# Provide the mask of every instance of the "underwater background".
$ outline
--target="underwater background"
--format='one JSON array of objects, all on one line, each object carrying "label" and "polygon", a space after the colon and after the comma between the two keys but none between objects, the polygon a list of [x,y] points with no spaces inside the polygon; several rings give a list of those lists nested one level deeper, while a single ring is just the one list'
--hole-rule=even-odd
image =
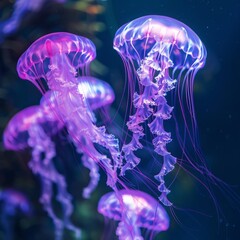
[{"label": "underwater background", "polygon": [[[181,21],[195,31],[205,45],[208,53],[206,66],[198,72],[194,85],[194,98],[201,145],[209,169],[219,178],[230,185],[239,196],[240,176],[240,61],[240,2],[236,0],[136,0],[69,0],[62,3],[55,1],[43,1],[41,8],[37,11],[28,11],[23,14],[15,31],[5,36],[2,31],[3,24],[13,13],[15,0],[0,0],[0,128],[1,136],[10,118],[19,111],[29,106],[38,104],[41,96],[37,89],[29,82],[19,79],[16,70],[16,63],[21,54],[38,38],[49,33],[62,31],[69,32],[87,37],[93,41],[97,49],[97,58],[92,65],[91,74],[106,81],[113,87],[116,97],[112,111],[117,113],[120,126],[123,121],[124,106],[119,106],[122,97],[125,80],[124,69],[121,59],[112,47],[113,38],[117,29],[124,24],[136,18],[146,15],[165,15]],[[222,213],[218,214],[208,192],[189,175],[185,173],[179,173],[171,192],[171,199],[179,208],[176,212],[175,220],[169,211],[171,223],[169,230],[157,235],[154,239],[170,240],[174,239],[183,240],[240,240],[240,214],[236,209],[240,203],[235,201],[236,206],[228,200],[225,192],[212,188]],[[14,220],[13,239],[20,240],[27,240],[54,239],[54,226],[38,201],[40,193],[40,186],[39,179],[32,174],[27,164],[31,156],[30,148],[22,152],[5,151],[1,138],[0,143],[0,189],[15,189],[23,193],[29,200],[31,207],[31,213],[27,215],[18,212]],[[101,196],[111,190],[105,185],[106,179],[102,170],[100,183],[90,199],[82,199],[82,190],[89,180],[88,172],[78,160],[78,156],[73,146],[63,137],[56,136],[58,158],[54,160],[57,167],[66,177],[69,192],[73,195],[74,212],[72,222],[83,230],[83,240],[115,239],[116,222],[105,220],[97,211],[97,203]],[[64,239],[69,240],[75,239],[71,232],[66,231]],[[7,240],[2,227],[0,227],[0,240]],[[0,204],[0,216],[3,211]],[[55,203],[56,212],[59,206]]]}]

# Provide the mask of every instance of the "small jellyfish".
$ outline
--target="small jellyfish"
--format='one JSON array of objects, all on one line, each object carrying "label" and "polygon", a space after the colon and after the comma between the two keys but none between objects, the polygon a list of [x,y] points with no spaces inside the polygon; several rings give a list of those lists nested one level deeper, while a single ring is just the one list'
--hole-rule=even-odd
[{"label": "small jellyfish", "polygon": [[166,231],[169,227],[169,218],[167,213],[160,203],[151,196],[144,192],[136,190],[120,190],[117,192],[111,192],[106,194],[102,196],[98,204],[98,212],[104,216],[108,218],[112,219],[116,221],[120,221],[117,228],[116,233],[120,240],[142,240],[145,238],[142,237],[140,228],[144,228],[152,231],[159,232]]},{"label": "small jellyfish", "polygon": [[[40,11],[42,7],[46,2],[46,0],[37,0],[33,1],[23,0],[16,0],[14,5],[14,9],[11,17],[8,19],[4,21],[0,22],[0,39],[5,37],[11,34],[17,30],[22,20],[23,16],[25,16],[26,13],[31,12],[36,12]],[[66,1],[67,0],[54,0],[57,2],[62,3]]]},{"label": "small jellyfish", "polygon": [[4,232],[4,239],[7,240],[13,240],[14,238],[13,234],[14,216],[15,218],[18,214],[29,215],[30,215],[32,210],[30,204],[28,200],[24,194],[14,189],[3,189],[5,190],[0,190],[0,225]]},{"label": "small jellyfish", "polygon": [[[29,147],[32,148],[32,157],[29,163],[29,166],[34,174],[40,176],[41,182],[42,192],[40,200],[49,216],[53,221],[55,226],[55,239],[58,240],[62,239],[64,227],[75,232],[76,236],[80,237],[80,230],[71,223],[70,219],[73,209],[71,201],[72,197],[67,191],[66,181],[62,175],[56,169],[53,162],[53,158],[56,156],[55,147],[51,137],[61,130],[63,126],[60,122],[55,120],[54,112],[49,108],[37,106],[33,106],[25,109],[16,114],[9,122],[4,132],[3,137],[5,149],[17,151],[25,149]],[[61,204],[63,213],[63,219],[58,218],[53,209],[52,200],[54,194],[53,189],[54,183],[57,188],[57,194],[56,199]],[[49,101],[46,94],[41,102]]]},{"label": "small jellyfish", "polygon": [[95,110],[109,105],[114,101],[115,97],[114,91],[113,90],[111,86],[106,82],[97,78],[88,76],[84,76],[86,77],[78,77],[77,82],[78,80],[78,88],[79,92],[83,94],[84,98],[86,98],[87,104],[89,104],[89,106],[91,110]]},{"label": "small jellyfish", "polygon": [[[160,183],[158,188],[161,193],[159,198],[164,205],[169,206],[173,204],[168,200],[167,195],[170,191],[166,186],[164,176],[173,170],[177,160],[167,149],[167,144],[172,141],[170,132],[165,131],[164,126],[164,121],[171,118],[173,107],[169,106],[166,97],[168,92],[173,90],[177,84],[177,91],[175,99],[180,101],[180,107],[183,115],[183,119],[186,125],[186,120],[184,116],[185,108],[181,101],[185,98],[187,109],[190,113],[191,120],[190,127],[186,126],[187,134],[191,125],[194,133],[196,129],[196,121],[194,113],[193,96],[193,84],[195,76],[198,70],[204,66],[207,53],[203,44],[197,35],[187,26],[179,21],[169,17],[153,15],[141,17],[130,22],[119,28],[115,35],[114,42],[114,48],[120,55],[123,60],[126,67],[130,91],[132,95],[134,110],[127,123],[128,129],[133,133],[130,142],[122,146],[123,154],[126,161],[120,173],[124,175],[126,170],[132,169],[139,164],[140,160],[134,152],[143,147],[141,140],[146,133],[144,125],[146,122],[150,131],[154,150],[163,160],[162,166],[160,171],[155,177]],[[185,97],[182,97],[185,92]]]},{"label": "small jellyfish", "polygon": [[[121,163],[120,158],[119,144],[115,136],[106,132],[105,126],[97,127],[95,121],[93,114],[81,90],[81,83],[79,86],[79,80],[78,75],[82,77],[87,75],[90,62],[95,58],[96,54],[94,45],[89,39],[69,33],[58,32],[47,35],[35,41],[29,48],[20,58],[17,65],[18,74],[21,78],[30,80],[43,92],[45,92],[43,85],[47,85],[50,90],[54,91],[52,98],[56,107],[54,110],[60,120],[67,128],[69,134],[78,151],[86,155],[104,168],[107,174],[107,184],[114,189],[117,179],[117,175],[116,170]],[[106,151],[105,155],[100,152],[95,145],[98,145]],[[98,100],[97,98],[91,102],[91,106],[97,105]]]}]

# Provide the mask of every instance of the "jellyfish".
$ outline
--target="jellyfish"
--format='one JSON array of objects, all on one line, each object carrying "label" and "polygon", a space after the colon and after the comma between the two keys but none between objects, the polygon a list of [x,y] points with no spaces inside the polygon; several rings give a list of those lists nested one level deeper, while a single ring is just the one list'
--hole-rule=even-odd
[{"label": "jellyfish", "polygon": [[[83,77],[78,77],[77,82],[78,80],[78,90],[83,96],[86,102],[87,108],[89,113],[92,117],[92,121],[97,124],[97,119],[95,118],[94,111],[101,109],[110,105],[113,101],[115,97],[113,90],[110,85],[102,80],[96,78],[94,77],[87,76]],[[100,176],[99,172],[99,168],[96,162],[87,154],[83,152],[77,148],[77,151],[82,155],[81,159],[82,163],[90,172],[90,181],[88,185],[83,190],[83,198],[90,198],[91,194],[97,186],[99,181]],[[41,101],[41,106],[51,108],[53,112],[56,107],[54,99],[58,93],[54,91],[49,91],[43,96],[49,96],[42,99],[45,101]],[[60,120],[56,115],[56,121]]]},{"label": "jellyfish", "polygon": [[[95,46],[89,39],[69,33],[58,32],[44,36],[33,43],[19,59],[17,66],[18,74],[20,78],[29,80],[37,86],[41,92],[45,93],[47,87],[54,92],[52,99],[56,107],[54,110],[60,120],[66,127],[71,138],[77,149],[95,161],[99,165],[104,168],[107,174],[107,185],[113,188],[116,188],[117,176],[116,171],[121,164],[119,147],[119,143],[113,134],[107,134],[105,126],[97,127],[92,113],[82,92],[79,91],[79,83],[78,76],[83,77],[89,75],[89,65],[96,55]],[[102,154],[97,146],[103,148],[107,152]]]},{"label": "jellyfish", "polygon": [[29,80],[43,93],[49,90],[63,91],[77,86],[77,76],[85,76],[89,75],[89,63],[96,58],[96,51],[95,46],[88,38],[65,32],[56,32],[44,36],[36,40],[22,55],[19,59],[17,65],[17,71],[20,78]]},{"label": "jellyfish", "polygon": [[[45,210],[53,221],[55,226],[55,239],[58,240],[62,239],[64,227],[74,232],[77,238],[80,236],[80,230],[71,223],[70,219],[73,209],[71,201],[72,197],[67,191],[67,188],[65,179],[56,169],[53,162],[53,158],[56,156],[55,147],[51,137],[61,130],[63,126],[60,122],[55,120],[54,112],[51,112],[51,108],[36,106],[31,106],[17,113],[9,122],[4,132],[3,139],[5,148],[9,150],[19,151],[31,147],[32,149],[32,157],[29,163],[30,168],[34,174],[40,176],[42,191],[40,200]],[[60,219],[53,210],[52,201],[54,195],[53,190],[53,185],[56,184],[57,190],[56,200],[62,205],[63,219]]]},{"label": "jellyfish", "polygon": [[[1,28],[0,36],[1,34],[0,39],[5,37],[11,34],[17,30],[19,26],[24,15],[29,12],[36,12],[40,11],[46,0],[37,0],[33,1],[23,0],[16,0],[14,5],[14,9],[11,17],[8,19],[4,21],[0,22],[0,30]],[[55,2],[63,3],[67,0],[55,0]]]},{"label": "jellyfish", "polygon": [[[151,135],[153,149],[163,160],[161,170],[155,177],[159,182],[158,188],[161,193],[159,199],[164,205],[171,206],[172,204],[167,196],[170,192],[165,183],[165,176],[174,169],[177,159],[171,152],[167,150],[167,144],[171,142],[171,133],[166,131],[164,127],[164,122],[172,117],[173,106],[168,105],[167,94],[177,86],[178,97],[181,103],[184,89],[186,90],[186,97],[187,107],[190,112],[192,128],[196,130],[196,121],[194,113],[193,98],[192,94],[194,78],[198,70],[204,66],[207,54],[204,45],[196,34],[187,26],[179,21],[169,17],[153,15],[154,16],[143,16],[128,23],[119,28],[116,32],[113,45],[115,50],[118,52],[125,64],[128,77],[128,81],[132,99],[134,112],[129,118],[127,125],[128,129],[132,134],[130,141],[124,144],[122,149],[125,161],[121,171],[121,175],[125,174],[126,170],[130,170],[136,167],[140,163],[140,158],[136,156],[135,152],[139,149],[143,148],[141,141],[146,134],[144,125],[146,122]],[[184,114],[184,105],[180,103],[181,110]]]},{"label": "jellyfish", "polygon": [[0,190],[0,225],[2,228],[4,232],[4,239],[9,240],[13,240],[14,238],[13,234],[14,218],[19,214],[27,216],[31,214],[32,208],[31,210],[31,205],[29,201],[26,196],[22,193],[14,189],[8,188],[10,189],[6,189]]},{"label": "jellyfish", "polygon": [[116,221],[120,221],[117,228],[116,233],[120,240],[142,240],[145,238],[142,237],[140,228],[144,228],[152,231],[159,232],[166,231],[169,227],[169,218],[167,213],[158,201],[148,194],[144,192],[137,190],[120,190],[117,192],[111,192],[103,195],[99,201],[98,206],[98,212],[107,218],[112,219]]},{"label": "jellyfish", "polygon": [[[115,97],[113,90],[109,84],[99,79],[89,76],[84,77],[78,77],[78,90],[83,96],[86,100],[87,109],[90,109],[89,114],[92,114],[92,119],[96,124],[96,120],[94,114],[94,110],[100,109],[109,105],[114,101]],[[83,198],[89,198],[91,194],[96,187],[100,178],[98,166],[94,160],[82,151],[83,156],[81,160],[84,166],[90,170],[90,182],[88,186],[84,188],[83,193]],[[76,150],[81,153],[81,148]]]}]

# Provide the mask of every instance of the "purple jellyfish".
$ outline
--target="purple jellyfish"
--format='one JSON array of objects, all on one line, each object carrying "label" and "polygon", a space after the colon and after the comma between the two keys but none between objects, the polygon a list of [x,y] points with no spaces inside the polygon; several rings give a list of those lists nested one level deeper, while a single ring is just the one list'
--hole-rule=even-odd
[{"label": "purple jellyfish", "polygon": [[[54,110],[60,120],[67,128],[69,134],[78,151],[85,154],[90,158],[103,167],[107,173],[107,184],[114,189],[117,179],[117,175],[116,171],[121,163],[120,158],[119,144],[117,139],[111,134],[106,133],[106,129],[104,126],[98,127],[95,124],[95,120],[91,111],[82,92],[80,92],[78,74],[83,77],[88,71],[88,67],[90,63],[96,56],[95,47],[89,39],[69,33],[60,33],[48,34],[34,42],[29,48],[20,58],[17,65],[17,70],[20,77],[32,81],[44,93],[44,88],[41,80],[44,80],[50,90],[54,91],[52,98],[56,107]],[[106,154],[101,154],[95,145],[99,145],[106,150]],[[91,104],[96,103],[99,99],[95,99]]]},{"label": "purple jellyfish", "polygon": [[168,230],[169,224],[169,218],[167,213],[160,203],[151,196],[146,193],[136,190],[119,190],[117,193],[113,192],[108,193],[103,196],[100,200],[98,206],[98,212],[108,218],[113,219],[116,221],[120,221],[117,228],[116,233],[120,240],[142,240],[144,239],[141,234],[140,228],[145,228],[149,230],[159,232]]},{"label": "purple jellyfish", "polygon": [[50,91],[51,90],[55,90],[60,91],[77,85],[77,76],[89,75],[89,63],[96,58],[96,52],[95,45],[88,39],[84,37],[65,32],[56,32],[44,36],[35,41],[23,54],[19,59],[17,65],[17,71],[20,78],[30,80],[42,93],[46,92],[46,83]]},{"label": "purple jellyfish", "polygon": [[[184,121],[186,123],[184,115],[184,108],[181,102],[184,88],[186,89],[186,101],[187,107],[190,112],[192,128],[196,131],[196,121],[194,113],[193,97],[192,93],[194,78],[198,70],[204,66],[207,53],[203,44],[197,35],[187,26],[179,21],[168,17],[155,15],[157,16],[145,16],[134,20],[124,25],[116,32],[114,40],[114,48],[120,55],[124,62],[128,76],[129,85],[133,100],[134,112],[130,117],[127,123],[128,129],[132,132],[132,136],[131,140],[128,144],[124,144],[122,150],[126,162],[122,168],[121,173],[123,176],[126,170],[132,169],[139,164],[140,160],[134,152],[143,147],[141,140],[145,136],[144,127],[144,123],[148,123],[149,130],[152,136],[152,142],[155,152],[163,158],[162,166],[160,171],[155,177],[160,183],[158,188],[161,193],[159,199],[165,205],[170,206],[173,204],[168,200],[167,195],[170,191],[165,184],[164,176],[174,169],[177,159],[168,151],[166,146],[172,140],[170,132],[165,131],[164,126],[164,121],[170,119],[173,108],[167,104],[166,94],[177,86],[177,92]],[[185,129],[189,130],[188,125]],[[137,85],[135,79],[137,79]]]},{"label": "purple jellyfish", "polygon": [[[94,113],[92,111],[99,109],[100,109],[109,105],[114,101],[115,97],[113,90],[109,84],[99,79],[92,77],[87,76],[85,77],[79,77],[78,80],[78,89],[79,93],[81,93],[86,100],[86,103],[88,107],[89,108],[86,108],[92,110],[88,113],[92,115],[92,119],[95,119]],[[83,156],[82,157],[82,162],[84,166],[90,170],[90,182],[88,186],[84,188],[83,193],[83,197],[88,198],[89,198],[92,192],[96,187],[98,183],[100,177],[99,173],[98,166],[92,158],[83,152],[82,151]],[[77,151],[81,153],[81,149],[77,149],[79,150]]]},{"label": "purple jellyfish", "polygon": [[[19,26],[24,15],[29,12],[38,12],[42,7],[46,0],[37,0],[33,1],[25,0],[16,0],[14,6],[14,8],[12,16],[8,19],[2,22],[0,22],[0,36],[1,34],[0,38],[5,38],[3,37],[7,36],[16,31]],[[63,3],[67,0],[55,0],[55,2]]]},{"label": "purple jellyfish", "polygon": [[[112,103],[115,97],[113,90],[109,84],[99,79],[92,77],[87,76],[85,77],[78,77],[77,82],[78,80],[78,90],[83,96],[86,102],[87,108],[92,118],[92,121],[97,122],[93,111],[100,109],[109,105]],[[81,159],[84,166],[89,169],[90,173],[90,184],[83,189],[83,198],[89,198],[91,194],[98,184],[100,176],[98,166],[96,162],[87,154],[83,152],[77,148],[77,151],[83,155]],[[41,106],[45,107],[50,107],[53,112],[56,107],[55,103],[54,98],[58,93],[54,91],[48,91],[44,96],[48,95],[48,101],[41,102]],[[56,115],[56,121],[59,120]]]},{"label": "purple jellyfish", "polygon": [[[51,139],[51,136],[57,133],[64,126],[60,122],[55,120],[56,118],[50,108],[37,106],[33,106],[25,109],[15,115],[9,122],[4,132],[4,145],[6,149],[17,151],[30,147],[32,148],[32,158],[29,165],[33,173],[41,177],[42,191],[40,201],[51,219],[53,220],[55,227],[55,239],[58,240],[62,239],[64,227],[75,232],[76,236],[80,237],[80,230],[71,223],[70,219],[73,209],[71,202],[72,197],[67,191],[66,183],[64,177],[57,171],[52,160],[56,155],[55,146]],[[63,219],[58,218],[54,212],[52,207],[53,189],[54,183],[57,187],[57,200],[61,203],[63,214]],[[44,96],[42,101],[43,103],[46,96]],[[46,101],[50,101],[47,98]]]},{"label": "purple jellyfish", "polygon": [[14,217],[19,214],[28,215],[30,215],[32,210],[30,204],[28,200],[24,194],[16,190],[12,189],[3,189],[5,190],[0,190],[0,226],[3,228],[4,232],[4,239],[7,240],[13,240],[14,238],[13,233]]}]

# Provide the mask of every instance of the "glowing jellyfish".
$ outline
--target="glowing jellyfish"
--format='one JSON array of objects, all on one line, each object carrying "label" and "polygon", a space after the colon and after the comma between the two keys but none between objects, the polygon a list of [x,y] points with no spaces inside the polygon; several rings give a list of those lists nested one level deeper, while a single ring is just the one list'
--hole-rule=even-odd
[{"label": "glowing jellyfish", "polygon": [[[100,109],[109,105],[114,101],[115,97],[113,90],[109,84],[99,79],[92,77],[87,76],[85,77],[79,77],[78,80],[78,90],[83,96],[86,99],[87,109],[90,109],[89,114],[92,114],[92,119],[96,119],[95,118],[93,111],[99,109]],[[99,173],[98,166],[94,160],[86,154],[83,152],[81,153],[83,154],[82,159],[83,165],[90,170],[90,182],[88,186],[84,188],[83,193],[83,197],[88,198],[89,198],[92,192],[96,187],[98,183],[100,177]],[[79,152],[81,152],[81,149],[78,149]]]},{"label": "glowing jellyfish", "polygon": [[20,214],[23,215],[30,215],[32,210],[31,207],[30,203],[24,194],[14,189],[3,189],[5,190],[0,190],[0,225],[4,232],[4,239],[9,240],[13,240],[14,238],[13,233],[14,233],[13,229],[14,221],[14,217],[15,217]]},{"label": "glowing jellyfish", "polygon": [[[76,236],[80,237],[80,230],[71,223],[70,219],[73,209],[71,202],[71,196],[67,191],[66,183],[64,177],[58,172],[53,163],[53,159],[56,155],[55,146],[51,139],[51,137],[59,131],[63,127],[61,122],[57,121],[51,109],[46,107],[42,108],[39,106],[33,106],[25,109],[15,115],[9,122],[4,132],[4,145],[6,149],[17,151],[30,147],[32,148],[32,157],[29,166],[34,174],[40,176],[41,180],[42,193],[40,199],[40,201],[51,219],[53,220],[55,227],[55,239],[58,240],[62,239],[64,227],[75,232]],[[53,188],[54,183],[57,186],[57,192],[56,199],[62,205],[63,219],[58,218],[53,209],[52,203],[52,199],[54,195]]]},{"label": "glowing jellyfish", "polygon": [[169,226],[169,218],[167,213],[160,203],[146,193],[136,190],[119,190],[117,193],[113,192],[108,193],[103,196],[100,200],[98,206],[98,212],[106,217],[120,222],[116,231],[116,233],[120,240],[142,240],[144,239],[141,234],[140,228],[145,228],[149,230],[157,232],[166,231]]},{"label": "glowing jellyfish", "polygon": [[50,90],[62,91],[70,88],[76,86],[77,82],[77,76],[89,75],[89,64],[96,56],[96,50],[94,45],[88,38],[65,32],[56,32],[44,36],[35,41],[23,54],[19,59],[17,65],[17,71],[20,78],[30,80],[42,93],[46,92],[46,84]]},{"label": "glowing jellyfish", "polygon": [[[194,78],[198,70],[204,66],[206,57],[206,50],[203,44],[197,35],[186,25],[174,19],[168,17],[155,15],[157,16],[145,16],[134,20],[124,25],[116,32],[114,40],[114,49],[118,51],[123,60],[126,67],[130,89],[132,94],[135,111],[127,123],[128,128],[132,133],[131,141],[123,146],[123,151],[126,162],[122,169],[121,175],[124,175],[126,170],[133,169],[141,160],[133,153],[144,146],[139,142],[145,134],[143,124],[147,122],[150,131],[153,137],[152,142],[155,152],[163,158],[162,168],[159,173],[154,177],[160,182],[159,189],[161,193],[159,198],[165,206],[173,204],[167,199],[167,195],[170,191],[165,184],[164,176],[173,169],[177,159],[168,151],[166,146],[171,140],[171,133],[164,131],[164,121],[170,119],[173,108],[167,104],[166,94],[174,88],[177,83],[180,102],[182,100],[182,94],[185,88],[187,107],[190,112],[192,128],[196,129],[192,92]],[[181,109],[184,115],[184,109],[182,104],[180,104]],[[135,83],[137,78],[138,84]]]},{"label": "glowing jellyfish", "polygon": [[[56,107],[54,110],[60,120],[67,128],[69,134],[78,151],[86,155],[104,168],[107,173],[107,184],[114,188],[117,180],[117,175],[116,170],[120,164],[120,155],[118,141],[112,134],[107,134],[104,126],[98,127],[95,124],[95,120],[91,111],[82,92],[79,91],[79,84],[78,75],[83,76],[88,72],[88,67],[90,63],[96,56],[95,47],[89,39],[69,33],[60,33],[48,34],[34,42],[29,48],[20,58],[17,65],[17,70],[20,77],[29,80],[35,84],[38,88],[44,92],[43,84],[47,85],[49,89],[55,91],[55,96],[52,98]],[[97,149],[95,144],[99,145],[107,150],[106,154],[102,154]],[[95,102],[99,100],[96,98]]]},{"label": "glowing jellyfish", "polygon": [[[78,92],[82,94],[86,105],[93,122],[97,122],[93,111],[101,109],[111,104],[114,100],[115,96],[113,90],[110,85],[102,80],[96,78],[94,77],[87,76],[83,77],[78,77],[77,81],[78,83]],[[83,198],[89,198],[91,194],[97,186],[100,177],[99,173],[99,169],[97,163],[87,154],[81,151],[81,148],[77,148],[77,151],[83,155],[81,159],[84,166],[89,169],[90,173],[90,181],[88,185],[83,190]],[[42,102],[41,100],[41,106],[44,107],[51,108],[51,110],[57,112],[57,107],[56,103],[55,98],[59,93],[55,91],[49,91],[43,96],[47,96],[48,101],[46,101],[44,97]],[[60,121],[56,112],[55,117],[56,121]]]},{"label": "glowing jellyfish", "polygon": [[[4,37],[9,35],[17,30],[19,26],[24,15],[29,12],[38,12],[42,7],[46,0],[37,0],[33,1],[23,0],[16,0],[14,5],[14,9],[11,17],[8,19],[2,22],[0,22],[0,38],[4,38]],[[63,3],[67,0],[55,0],[55,2]]]}]

